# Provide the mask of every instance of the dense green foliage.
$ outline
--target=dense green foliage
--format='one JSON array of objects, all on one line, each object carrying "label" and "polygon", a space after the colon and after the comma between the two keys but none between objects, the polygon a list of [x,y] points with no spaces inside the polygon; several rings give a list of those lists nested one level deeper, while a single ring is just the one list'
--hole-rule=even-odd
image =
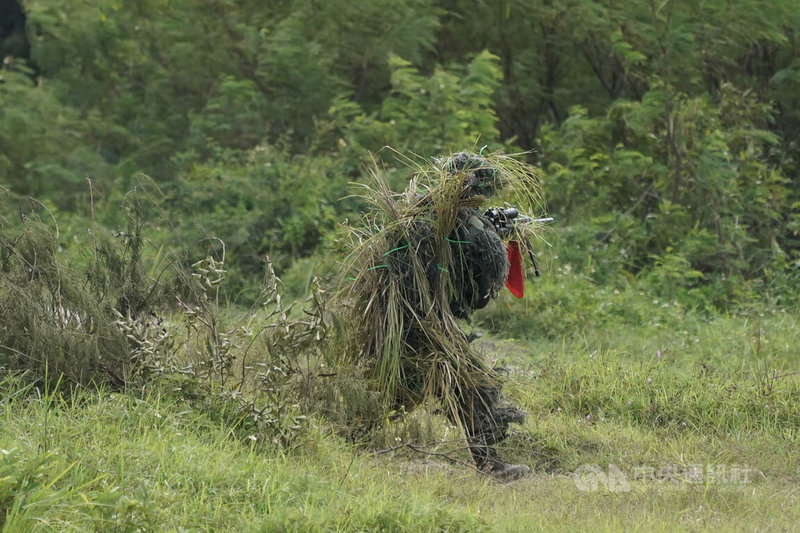
[{"label": "dense green foliage", "polygon": [[[139,2],[26,0],[3,8],[0,102],[0,183],[15,195],[33,195],[66,213],[90,214],[110,226],[119,225],[118,202],[142,171],[158,184],[177,239],[194,260],[202,256],[192,249],[210,234],[227,242],[228,296],[252,299],[265,254],[271,255],[280,274],[295,265],[291,290],[300,292],[310,263],[299,259],[323,253],[336,222],[359,211],[358,202],[341,202],[372,152],[387,146],[428,156],[488,144],[492,149],[531,150],[526,158],[544,168],[548,203],[566,245],[559,255],[597,282],[623,283],[632,276],[647,277],[668,291],[703,293],[702,306],[725,307],[740,297],[745,285],[778,301],[792,300],[797,285],[800,128],[800,56],[796,34],[800,15],[793,2],[641,2],[630,5],[600,0],[549,0],[545,2],[427,0],[288,2],[149,0]],[[400,186],[405,170],[390,151],[377,154]]]}]

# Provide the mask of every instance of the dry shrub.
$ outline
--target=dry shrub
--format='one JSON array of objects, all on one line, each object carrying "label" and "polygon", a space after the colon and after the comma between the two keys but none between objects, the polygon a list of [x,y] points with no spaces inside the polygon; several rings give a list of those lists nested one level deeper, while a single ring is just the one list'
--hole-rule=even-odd
[{"label": "dry shrub", "polygon": [[25,198],[20,202],[15,217],[0,216],[0,361],[0,365],[10,370],[26,371],[35,382],[45,379],[71,386],[107,386],[117,389],[124,387],[141,369],[135,358],[131,358],[129,340],[116,323],[121,314],[140,320],[146,317],[166,291],[159,280],[145,280],[141,270],[142,226],[136,201],[127,197],[124,208],[128,217],[128,231],[115,236],[96,224],[91,225],[89,232],[90,259],[82,265],[64,258],[59,249],[59,229],[51,213],[36,200]]}]

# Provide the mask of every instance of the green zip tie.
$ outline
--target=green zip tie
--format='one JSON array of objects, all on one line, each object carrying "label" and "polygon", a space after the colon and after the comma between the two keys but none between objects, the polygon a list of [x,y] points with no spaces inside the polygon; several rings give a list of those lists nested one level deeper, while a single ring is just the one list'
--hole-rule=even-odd
[{"label": "green zip tie", "polygon": [[482,156],[482,152],[488,147],[488,145],[484,145],[480,150],[478,155],[480,156],[478,157]]},{"label": "green zip tie", "polygon": [[405,244],[407,245],[400,246],[390,250],[383,254],[383,256],[386,256],[390,254],[395,251],[401,250],[409,247],[409,244]]},{"label": "green zip tie", "polygon": [[440,265],[437,264],[437,268],[442,271],[446,273],[449,273],[449,271]]},{"label": "green zip tie", "polygon": [[471,242],[472,241],[453,240],[448,237],[446,240],[447,241],[451,243],[462,244],[470,244]]},{"label": "green zip tie", "polygon": [[358,280],[354,277],[348,277],[347,279],[351,281],[355,281]]},{"label": "green zip tie", "polygon": [[369,268],[366,270],[373,270],[381,268],[389,268],[389,266],[387,265],[378,265]]}]

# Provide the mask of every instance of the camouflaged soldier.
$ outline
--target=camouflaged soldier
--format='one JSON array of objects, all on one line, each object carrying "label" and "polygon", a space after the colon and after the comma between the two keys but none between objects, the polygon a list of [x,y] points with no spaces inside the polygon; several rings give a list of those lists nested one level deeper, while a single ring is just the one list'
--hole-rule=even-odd
[{"label": "camouflaged soldier", "polygon": [[[502,155],[489,158],[463,152],[415,172],[404,194],[392,193],[379,170],[374,171],[377,187],[365,189],[364,199],[371,204],[360,225],[350,227],[347,235],[350,251],[342,265],[338,318],[345,333],[340,351],[330,357],[336,364],[358,365],[377,389],[384,409],[408,412],[428,401],[439,402],[448,419],[464,428],[472,457],[480,470],[502,479],[515,479],[529,470],[524,466],[506,464],[494,447],[506,437],[510,424],[522,422],[525,414],[517,408],[503,403],[500,379],[476,351],[458,319],[469,320],[473,312],[486,306],[506,284],[519,297],[523,281],[516,243],[531,232],[530,226],[498,224],[492,214],[505,208],[481,212],[484,202],[500,189],[530,204],[536,193],[535,173],[530,168]],[[503,240],[511,234],[515,235],[508,245]]]},{"label": "camouflaged soldier", "polygon": [[[454,259],[445,275],[438,266],[435,259],[433,232],[425,226],[431,220],[421,215],[418,229],[414,233],[421,236],[415,244],[415,252],[427,266],[428,287],[436,287],[438,276],[451,275],[450,310],[455,317],[469,321],[474,310],[483,309],[504,286],[510,269],[506,245],[490,220],[477,207],[459,208],[453,232],[447,239]],[[524,422],[524,412],[514,406],[502,404],[500,380],[477,355],[469,350],[460,355],[474,370],[474,379],[463,379],[453,387],[458,408],[446,410],[448,418],[464,427],[472,457],[480,470],[502,479],[516,479],[530,470],[526,466],[507,464],[499,456],[494,446],[506,438],[510,424]],[[461,200],[480,197],[489,198],[500,180],[497,169],[488,165],[487,161],[477,155],[461,152],[445,162],[452,174],[463,173],[464,184]],[[421,388],[420,381],[424,379],[416,368],[416,359],[409,359],[403,373],[408,381],[396,400],[396,407],[413,408],[414,401],[406,392]],[[407,254],[393,254],[390,266],[394,271],[402,271],[405,267],[408,276],[413,275]],[[426,332],[409,328],[401,342],[413,348]],[[416,313],[423,304],[418,296],[410,291],[403,296],[410,303],[405,312]],[[464,332],[459,329],[458,334],[470,340]],[[421,196],[420,203],[424,204],[425,198]],[[413,286],[410,279],[406,286]]]}]

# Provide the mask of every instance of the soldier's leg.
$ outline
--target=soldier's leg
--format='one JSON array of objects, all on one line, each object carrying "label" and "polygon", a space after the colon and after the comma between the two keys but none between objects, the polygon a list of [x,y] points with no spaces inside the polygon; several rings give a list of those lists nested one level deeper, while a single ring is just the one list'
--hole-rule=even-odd
[{"label": "soldier's leg", "polygon": [[510,423],[520,423],[524,421],[524,412],[513,406],[500,406],[500,386],[486,385],[462,391],[459,398],[459,419],[465,430],[470,451],[477,468],[503,479],[516,479],[529,471],[528,467],[521,465],[512,465],[501,460],[494,446],[505,439]]}]

